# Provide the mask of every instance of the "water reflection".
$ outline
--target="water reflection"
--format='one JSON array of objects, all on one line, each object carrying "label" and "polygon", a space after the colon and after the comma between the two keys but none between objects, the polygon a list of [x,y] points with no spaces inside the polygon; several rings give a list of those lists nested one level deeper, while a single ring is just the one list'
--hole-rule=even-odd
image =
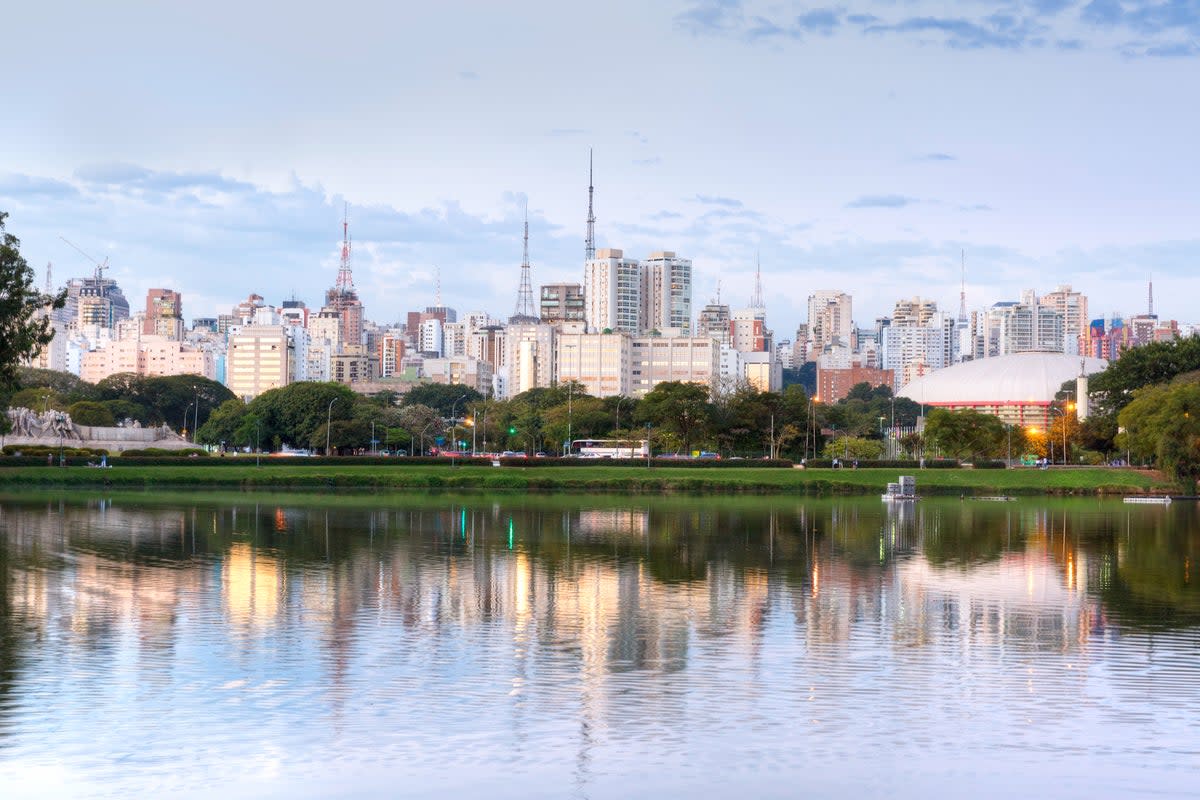
[{"label": "water reflection", "polygon": [[[116,496],[88,499],[18,495],[0,498],[0,780],[72,753],[64,794],[102,785],[203,794],[227,785],[236,772],[241,790],[321,794],[344,764],[355,764],[363,790],[387,794],[397,774],[413,779],[410,794],[438,794],[448,776],[428,771],[458,765],[459,789],[479,788],[501,773],[511,780],[499,794],[539,794],[549,773],[583,796],[619,796],[630,769],[670,792],[732,780],[776,786],[737,771],[752,764],[789,775],[832,757],[847,766],[839,786],[865,779],[852,765],[923,745],[915,759],[983,752],[986,733],[998,728],[1035,773],[1047,754],[1102,743],[1115,755],[1101,769],[1117,782],[1146,768],[1142,738],[1123,729],[1117,750],[1108,735],[1131,720],[1153,720],[1155,736],[1167,732],[1194,768],[1195,721],[1178,710],[1198,700],[1196,652],[1200,597],[1192,576],[1200,538],[1194,505],[1131,508],[1098,500],[998,504],[942,500],[895,506],[863,501],[668,498],[651,500],[492,497]],[[201,780],[176,772],[170,744],[201,732],[208,745],[196,768],[229,766]],[[936,760],[924,791],[956,785]],[[741,754],[738,769],[722,759],[730,747]]]}]

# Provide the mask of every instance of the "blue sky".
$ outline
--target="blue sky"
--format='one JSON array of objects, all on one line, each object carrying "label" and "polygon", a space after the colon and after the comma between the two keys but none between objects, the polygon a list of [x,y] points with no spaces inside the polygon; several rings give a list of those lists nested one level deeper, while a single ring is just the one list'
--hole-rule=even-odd
[{"label": "blue sky", "polygon": [[756,252],[761,258],[769,321],[781,338],[791,336],[811,290],[837,287],[853,293],[860,325],[889,310],[896,299],[918,293],[957,309],[960,250],[966,250],[971,307],[1068,282],[1090,294],[1092,312],[1141,312],[1152,275],[1159,314],[1192,323],[1200,279],[1200,196],[1195,142],[1200,125],[1200,0],[965,0],[955,3],[884,0],[830,4],[717,0],[580,4],[553,2],[393,4],[362,2],[273,4],[216,0],[203,4],[45,2],[5,10],[5,133],[0,139],[0,206],[38,272],[52,260],[58,282],[91,269],[59,236],[110,262],[134,306],[152,285],[181,290],[186,317],[213,315],[254,291],[277,303],[293,294],[315,305],[336,274],[343,203],[349,203],[355,279],[372,318],[385,323],[433,302],[435,269],[448,305],[509,315],[516,299],[522,212],[529,205],[534,283],[581,278],[588,148],[595,147],[597,242],[640,256],[664,248],[694,258],[697,306],[716,293],[736,306],[749,301]]}]

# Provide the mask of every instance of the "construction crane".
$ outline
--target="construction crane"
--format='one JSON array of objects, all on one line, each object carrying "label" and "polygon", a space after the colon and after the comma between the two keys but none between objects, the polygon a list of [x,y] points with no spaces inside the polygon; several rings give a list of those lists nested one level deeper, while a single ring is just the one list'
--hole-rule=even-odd
[{"label": "construction crane", "polygon": [[103,271],[109,268],[107,256],[102,263],[98,261],[79,247],[61,235],[59,238],[80,253],[95,265],[95,279],[98,283],[103,277]]}]

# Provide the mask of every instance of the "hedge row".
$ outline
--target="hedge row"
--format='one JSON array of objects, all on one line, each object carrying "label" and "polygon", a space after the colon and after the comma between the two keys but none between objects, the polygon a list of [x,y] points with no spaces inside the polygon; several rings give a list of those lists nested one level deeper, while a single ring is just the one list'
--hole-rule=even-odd
[{"label": "hedge row", "polygon": [[[857,464],[859,468],[917,469],[944,469],[957,468],[961,465],[956,459],[926,459],[923,464],[918,460],[890,460],[882,459],[876,460],[858,459]],[[833,464],[831,459],[810,459],[805,462],[805,466],[809,468],[832,468]],[[856,462],[853,459],[839,459],[840,465],[844,468],[852,468]]]}]

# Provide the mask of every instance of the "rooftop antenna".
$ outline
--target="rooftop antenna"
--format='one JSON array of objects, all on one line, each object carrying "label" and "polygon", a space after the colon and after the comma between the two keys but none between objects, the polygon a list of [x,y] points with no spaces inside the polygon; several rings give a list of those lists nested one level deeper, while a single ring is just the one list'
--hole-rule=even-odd
[{"label": "rooftop antenna", "polygon": [[967,320],[967,309],[965,287],[965,247],[961,252],[961,274],[960,297],[960,304],[958,320],[964,324]]},{"label": "rooftop antenna", "polygon": [[721,280],[719,277],[717,281],[716,293],[716,297],[715,304],[718,305],[720,304],[721,292]]},{"label": "rooftop antenna", "polygon": [[592,148],[589,148],[589,175],[587,228],[585,244],[585,259],[589,261],[595,259],[595,217],[593,207],[593,197],[594,193],[593,178],[593,159]]},{"label": "rooftop antenna", "polygon": [[435,266],[435,307],[440,308],[442,307],[440,272],[440,267]]},{"label": "rooftop antenna", "polygon": [[1154,317],[1153,283],[1151,275],[1148,286],[1148,317]]},{"label": "rooftop antenna", "polygon": [[45,288],[44,292],[47,296],[51,294],[52,284],[52,263],[48,262],[46,267],[45,280]]},{"label": "rooftop antenna", "polygon": [[754,293],[749,304],[751,308],[760,309],[765,308],[762,290],[761,275],[761,265],[759,255],[756,251],[756,272]]},{"label": "rooftop antenna", "polygon": [[348,233],[348,202],[344,206],[343,229],[343,240],[341,252],[341,260],[335,287],[339,291],[345,293],[352,292],[354,288],[350,263],[351,249],[351,243]]},{"label": "rooftop antenna", "polygon": [[523,249],[523,258],[521,266],[521,276],[517,300],[513,320],[529,321],[537,319],[534,308],[530,275],[531,269],[529,259],[529,238],[528,209],[526,204],[524,226]]}]

